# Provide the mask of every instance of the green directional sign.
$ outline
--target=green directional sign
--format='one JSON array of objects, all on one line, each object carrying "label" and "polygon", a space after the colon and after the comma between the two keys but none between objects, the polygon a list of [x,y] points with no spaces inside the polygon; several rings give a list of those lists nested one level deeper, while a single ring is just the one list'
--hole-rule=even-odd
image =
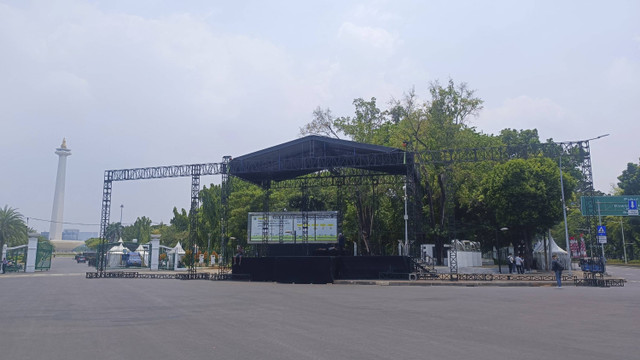
[{"label": "green directional sign", "polygon": [[627,196],[607,196],[581,197],[581,211],[583,216],[638,216],[637,204],[640,199],[640,195],[629,195]]}]

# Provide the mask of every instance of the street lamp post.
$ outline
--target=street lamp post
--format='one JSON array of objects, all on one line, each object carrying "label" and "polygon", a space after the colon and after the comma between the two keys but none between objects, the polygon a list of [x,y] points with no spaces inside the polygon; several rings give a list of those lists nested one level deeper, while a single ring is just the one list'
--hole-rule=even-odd
[{"label": "street lamp post", "polygon": [[208,237],[207,250],[207,255],[210,259],[210,253],[211,237],[211,233],[208,233]]},{"label": "street lamp post", "polygon": [[121,210],[120,223],[122,226],[123,214],[123,209],[124,205],[122,203],[120,206]]},{"label": "street lamp post", "polygon": [[[408,175],[405,175],[405,182],[403,187],[404,193],[404,256],[409,256],[409,251],[408,230],[408,208],[407,204],[408,200],[407,195]],[[408,147],[411,143],[410,141],[403,141],[403,147],[405,148],[404,155],[404,162],[406,165],[406,158]]]},{"label": "street lamp post", "polygon": [[620,219],[621,229],[622,239],[623,249],[624,257],[624,261],[626,265],[627,263],[627,257],[625,240],[624,233],[623,221],[621,217]]},{"label": "street lamp post", "polygon": [[404,252],[403,256],[409,256],[408,241],[408,221],[407,200],[407,180],[406,176],[405,176],[404,195]]},{"label": "street lamp post", "polygon": [[[496,246],[497,253],[497,257],[498,263],[499,273],[502,273],[501,269],[501,265],[500,248],[498,238],[498,233],[496,229],[496,242],[497,248]],[[506,227],[503,227],[499,229],[504,233],[504,232],[510,230]]]},{"label": "street lamp post", "polygon": [[[236,238],[232,236],[233,237],[229,237],[230,242],[231,240],[232,250],[232,255],[231,253],[232,260],[232,264],[233,262],[233,258],[235,255],[235,253],[233,253],[233,246],[235,242]],[[226,261],[226,258],[225,259]]]},{"label": "street lamp post", "polygon": [[567,210],[565,201],[564,186],[563,180],[562,161],[561,163],[562,157],[562,153],[559,158],[560,183],[561,187],[561,196],[563,215],[564,221],[566,249],[569,256],[569,267],[568,271],[571,275],[571,261],[572,257],[569,240],[568,226],[567,217]]}]

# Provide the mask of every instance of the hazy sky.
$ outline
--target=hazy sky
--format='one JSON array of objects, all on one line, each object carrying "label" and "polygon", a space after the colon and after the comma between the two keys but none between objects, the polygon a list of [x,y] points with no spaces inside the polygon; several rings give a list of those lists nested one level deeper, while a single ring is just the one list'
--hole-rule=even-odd
[{"label": "hazy sky", "polygon": [[[376,97],[382,107],[392,98],[399,98],[413,87],[424,100],[431,80],[465,82],[485,101],[485,110],[471,123],[484,133],[494,134],[506,127],[520,129],[538,128],[542,141],[550,137],[557,141],[586,139],[608,133],[612,135],[591,143],[595,188],[608,193],[628,162],[637,162],[640,156],[638,104],[640,100],[640,2],[634,1],[128,1],[0,1],[0,206],[10,205],[29,218],[29,226],[47,232],[51,215],[57,160],[54,152],[65,137],[73,155],[68,158],[64,220],[70,223],[99,224],[104,170],[221,161],[223,155],[238,156],[297,138],[300,127],[309,122],[315,107],[331,108],[335,115],[353,115],[352,99]],[[146,215],[156,223],[170,221],[172,206],[190,207],[190,178],[128,182],[114,182],[111,219],[119,222],[122,203],[124,224]],[[98,231],[98,225],[64,224],[64,228]],[[219,183],[219,177],[202,177],[201,184]]]}]

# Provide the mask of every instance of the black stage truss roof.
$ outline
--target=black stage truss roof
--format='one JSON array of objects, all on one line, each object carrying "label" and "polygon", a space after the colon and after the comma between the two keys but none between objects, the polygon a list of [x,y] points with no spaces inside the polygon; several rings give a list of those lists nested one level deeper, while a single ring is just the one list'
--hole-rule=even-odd
[{"label": "black stage truss roof", "polygon": [[235,158],[230,161],[228,170],[230,174],[242,179],[262,186],[269,181],[280,181],[290,179],[320,171],[341,168],[353,168],[381,172],[394,175],[407,175],[407,165],[413,165],[413,154],[400,149],[314,135],[311,135]]}]

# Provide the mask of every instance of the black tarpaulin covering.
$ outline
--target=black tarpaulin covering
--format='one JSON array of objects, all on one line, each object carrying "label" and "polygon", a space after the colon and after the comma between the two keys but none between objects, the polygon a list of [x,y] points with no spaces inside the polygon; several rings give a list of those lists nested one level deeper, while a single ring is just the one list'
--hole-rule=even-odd
[{"label": "black tarpaulin covering", "polygon": [[261,184],[268,180],[278,181],[291,179],[318,171],[339,168],[355,168],[382,172],[394,175],[403,175],[407,173],[407,164],[414,162],[411,154],[399,149],[319,136],[311,135],[258,151],[232,159],[229,164],[229,174],[257,184]]}]

